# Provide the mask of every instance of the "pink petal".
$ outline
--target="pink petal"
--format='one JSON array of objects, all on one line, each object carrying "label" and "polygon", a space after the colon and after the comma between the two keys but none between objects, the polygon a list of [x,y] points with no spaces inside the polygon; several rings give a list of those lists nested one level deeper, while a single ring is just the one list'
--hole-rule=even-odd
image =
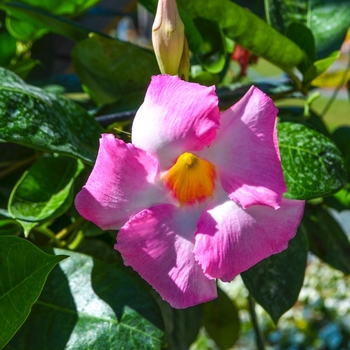
[{"label": "pink petal", "polygon": [[153,77],[146,94],[144,102],[138,111],[135,117],[132,129],[132,141],[136,146],[145,150],[156,157],[160,164],[161,171],[168,169],[175,162],[179,155],[185,152],[198,151],[211,144],[215,137],[216,131],[219,125],[219,117],[218,100],[215,94],[215,87],[205,87],[198,84],[181,81],[177,76],[159,75]]},{"label": "pink petal", "polygon": [[165,189],[161,187],[159,168],[157,161],[150,155],[131,144],[127,144],[120,140],[115,138],[112,134],[104,134],[100,140],[100,147],[96,163],[90,176],[86,184],[78,194],[75,200],[75,205],[79,213],[88,220],[91,221],[103,229],[118,229],[128,221],[131,216],[148,207],[151,205],[168,202],[165,196]]},{"label": "pink petal", "polygon": [[196,259],[201,265],[206,275],[226,281],[231,281],[235,276],[248,269],[257,263],[273,254],[280,253],[288,247],[288,241],[294,237],[303,214],[304,202],[295,200],[282,199],[281,207],[277,210],[266,206],[254,206],[244,209],[231,200],[224,201],[216,206],[212,204],[211,208],[203,213],[198,222],[198,228],[195,238],[195,245],[194,252]]},{"label": "pink petal", "polygon": [[166,204],[146,209],[133,217],[118,233],[115,249],[121,253],[125,264],[131,266],[172,306],[176,308],[184,308],[208,301],[216,297],[216,284],[214,280],[205,276],[199,264],[195,261],[193,253],[194,241],[194,234],[196,230],[196,222],[200,214],[197,210],[189,208],[182,209]]},{"label": "pink petal", "polygon": [[239,203],[245,208],[255,204],[267,205],[275,208],[279,207],[283,193],[286,189],[281,166],[277,137],[276,124],[277,110],[269,97],[255,87],[251,88],[241,100],[221,115],[221,126],[216,139],[208,150],[208,157],[216,166],[223,187],[231,199]]}]

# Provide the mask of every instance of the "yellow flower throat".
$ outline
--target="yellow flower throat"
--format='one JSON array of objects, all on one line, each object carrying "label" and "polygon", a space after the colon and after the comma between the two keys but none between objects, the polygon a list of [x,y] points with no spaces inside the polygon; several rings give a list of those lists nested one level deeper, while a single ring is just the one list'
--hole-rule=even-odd
[{"label": "yellow flower throat", "polygon": [[171,191],[173,195],[180,203],[180,204],[193,203],[197,201],[201,201],[208,197],[212,197],[213,195],[215,175],[215,168],[211,163],[187,152],[179,156],[176,162],[169,170],[165,176],[165,180],[168,187]]}]

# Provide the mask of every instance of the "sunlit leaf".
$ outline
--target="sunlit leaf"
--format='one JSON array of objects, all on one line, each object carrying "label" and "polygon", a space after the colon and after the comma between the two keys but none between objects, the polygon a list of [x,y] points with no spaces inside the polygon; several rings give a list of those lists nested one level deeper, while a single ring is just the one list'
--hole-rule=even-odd
[{"label": "sunlit leaf", "polygon": [[33,307],[29,318],[8,345],[7,349],[107,349],[128,349],[159,350],[164,347],[164,340],[163,323],[159,309],[150,295],[144,290],[121,268],[117,268],[86,255],[58,249],[54,249],[55,254],[67,254],[70,258],[60,263],[51,273],[40,297]]},{"label": "sunlit leaf", "polygon": [[91,0],[87,1],[77,0],[57,0],[54,2],[47,0],[40,1],[32,0],[24,0],[17,2],[6,1],[0,0],[0,7],[8,12],[8,17],[6,23],[9,32],[16,38],[23,41],[30,40],[36,40],[46,33],[50,31],[66,36],[75,40],[79,40],[87,37],[89,30],[77,23],[71,21],[66,18],[59,16],[69,16],[78,14],[95,4],[99,0]]},{"label": "sunlit leaf", "polygon": [[6,141],[20,144],[32,148],[48,152],[57,152],[61,154],[76,157],[90,163],[94,162],[96,156],[98,145],[98,140],[102,129],[84,109],[71,101],[61,96],[46,92],[39,88],[27,84],[13,73],[0,67],[0,138]]},{"label": "sunlit leaf", "polygon": [[329,195],[338,191],[345,185],[346,179],[345,167],[342,155],[336,145],[328,138],[322,134],[302,124],[287,122],[280,122],[277,127],[280,152],[284,176],[288,191],[285,195],[286,198],[301,199],[310,199]]},{"label": "sunlit leaf", "polygon": [[27,240],[12,236],[0,236],[0,325],[0,348],[2,349],[20,327],[29,315],[32,305],[35,303],[41,292],[48,275],[55,265],[66,257],[62,256],[49,255],[43,252]]},{"label": "sunlit leaf", "polygon": [[43,157],[36,162],[32,167],[27,170],[14,188],[9,199],[8,210],[12,217],[18,220],[25,228],[28,233],[33,224],[44,220],[55,218],[61,215],[71,207],[74,197],[74,179],[79,175],[83,168],[83,164],[75,159],[62,157]]},{"label": "sunlit leaf", "polygon": [[190,1],[184,0],[180,0],[179,3],[184,10],[188,11],[193,18],[201,17],[208,20],[217,21],[224,34],[245,48],[275,64],[284,68],[290,68],[299,64],[304,58],[304,53],[296,44],[283,35],[278,32],[261,19],[249,11],[228,0],[215,1],[217,0],[194,0]]}]

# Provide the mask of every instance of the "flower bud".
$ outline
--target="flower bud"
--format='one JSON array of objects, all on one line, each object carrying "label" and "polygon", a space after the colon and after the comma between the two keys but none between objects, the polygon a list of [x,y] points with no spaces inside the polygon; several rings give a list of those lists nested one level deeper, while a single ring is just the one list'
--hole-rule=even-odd
[{"label": "flower bud", "polygon": [[176,0],[159,0],[156,14],[152,29],[152,40],[155,53],[160,70],[162,74],[177,75],[184,47],[184,26],[179,15],[176,3]]}]

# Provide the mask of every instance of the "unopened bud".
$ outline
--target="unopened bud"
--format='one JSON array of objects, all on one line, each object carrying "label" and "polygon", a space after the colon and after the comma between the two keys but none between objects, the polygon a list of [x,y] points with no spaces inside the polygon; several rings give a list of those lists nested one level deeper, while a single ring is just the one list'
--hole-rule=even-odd
[{"label": "unopened bud", "polygon": [[176,3],[176,0],[159,0],[156,14],[152,29],[152,40],[155,53],[160,70],[162,74],[177,75],[184,46],[184,26],[179,15]]},{"label": "unopened bud", "polygon": [[182,80],[187,81],[189,80],[190,61],[189,50],[187,40],[185,36],[184,41],[184,43],[183,50],[180,62],[178,71],[178,75]]}]

